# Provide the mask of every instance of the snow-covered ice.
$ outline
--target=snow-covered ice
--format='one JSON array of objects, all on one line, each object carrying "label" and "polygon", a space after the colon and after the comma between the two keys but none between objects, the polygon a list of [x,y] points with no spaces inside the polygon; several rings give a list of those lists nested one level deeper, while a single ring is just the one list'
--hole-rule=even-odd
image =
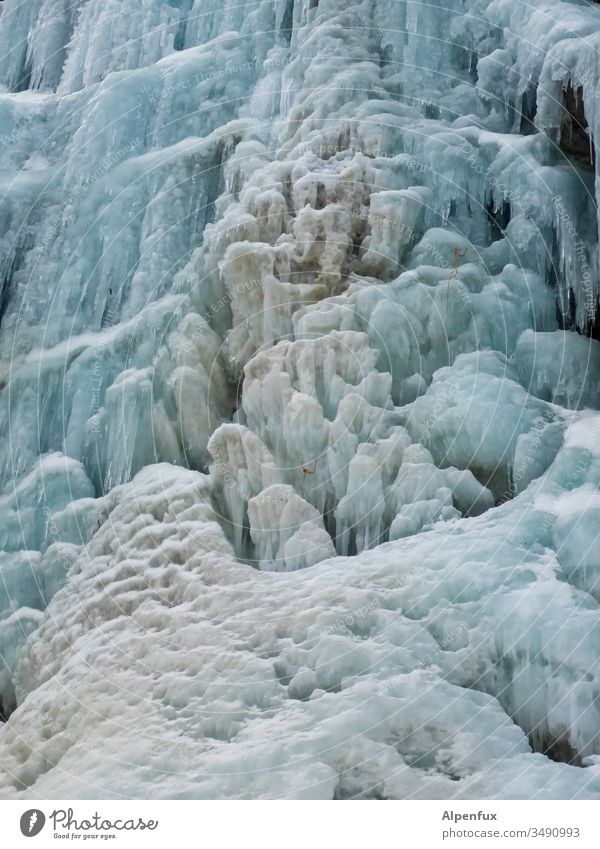
[{"label": "snow-covered ice", "polygon": [[3,0],[0,16],[0,708],[0,794],[5,797],[300,798],[600,798],[600,559],[600,377],[597,164],[600,8],[581,2],[546,0],[533,6],[511,0],[449,0],[443,5],[401,0],[104,0]]}]

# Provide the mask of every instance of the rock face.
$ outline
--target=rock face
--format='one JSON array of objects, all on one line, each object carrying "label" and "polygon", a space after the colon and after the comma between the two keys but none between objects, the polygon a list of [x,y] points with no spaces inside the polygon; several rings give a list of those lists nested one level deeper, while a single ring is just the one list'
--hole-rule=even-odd
[{"label": "rock face", "polygon": [[443,7],[401,0],[219,0],[3,1],[0,12],[0,541],[0,792],[4,796],[385,798],[600,797],[599,628],[600,343],[595,341],[599,283],[595,166],[598,9],[552,0],[531,7],[494,0],[468,0]]}]

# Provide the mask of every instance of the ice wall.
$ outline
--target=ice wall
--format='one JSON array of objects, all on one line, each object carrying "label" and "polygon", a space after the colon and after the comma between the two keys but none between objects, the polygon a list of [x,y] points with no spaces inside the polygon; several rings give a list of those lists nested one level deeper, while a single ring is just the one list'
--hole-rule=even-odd
[{"label": "ice wall", "polygon": [[[256,795],[385,796],[598,795],[596,717],[597,562],[594,556],[598,394],[596,165],[595,46],[599,9],[560,0],[529,6],[504,0],[449,0],[444,6],[398,0],[316,0],[76,2],[4,0],[0,14],[0,507],[2,669],[0,751],[11,769],[3,790],[77,796],[91,783],[103,794],[123,792],[124,760],[134,764],[140,795],[248,795],[248,785],[222,782],[219,771],[248,758],[258,777]],[[144,698],[152,702],[147,737],[128,750],[115,728],[139,727]],[[285,721],[292,750],[306,756],[306,772],[287,773],[277,729]],[[40,738],[26,755],[19,729],[37,724]],[[127,701],[122,689],[133,674],[141,700]],[[207,779],[185,778],[185,756]],[[100,701],[107,710],[92,721],[86,706]],[[163,767],[180,778],[176,787],[156,772]],[[175,725],[190,747],[177,752]],[[350,744],[343,715],[357,731]],[[81,749],[96,751],[82,767]]]}]

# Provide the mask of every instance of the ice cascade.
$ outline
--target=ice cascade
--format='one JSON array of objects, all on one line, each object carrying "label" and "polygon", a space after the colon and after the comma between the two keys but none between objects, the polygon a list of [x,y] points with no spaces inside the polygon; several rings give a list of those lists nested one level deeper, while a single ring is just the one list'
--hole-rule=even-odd
[{"label": "ice cascade", "polygon": [[600,377],[597,110],[599,8],[586,3],[548,0],[532,5],[501,0],[449,0],[440,6],[413,0],[75,0],[3,0],[0,20],[0,793],[8,797],[297,798],[600,798],[600,558]]}]

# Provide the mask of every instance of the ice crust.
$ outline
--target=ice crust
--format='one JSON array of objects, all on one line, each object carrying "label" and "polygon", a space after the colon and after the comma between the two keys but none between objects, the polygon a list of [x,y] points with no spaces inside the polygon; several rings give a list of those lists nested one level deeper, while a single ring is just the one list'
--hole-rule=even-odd
[{"label": "ice crust", "polygon": [[600,798],[599,686],[600,346],[595,340],[599,269],[595,166],[572,116],[584,114],[590,136],[600,138],[596,89],[599,9],[560,0],[529,5],[502,0],[449,0],[446,6],[399,0],[176,0],[3,1],[0,16],[0,650],[0,794],[7,797]]}]

